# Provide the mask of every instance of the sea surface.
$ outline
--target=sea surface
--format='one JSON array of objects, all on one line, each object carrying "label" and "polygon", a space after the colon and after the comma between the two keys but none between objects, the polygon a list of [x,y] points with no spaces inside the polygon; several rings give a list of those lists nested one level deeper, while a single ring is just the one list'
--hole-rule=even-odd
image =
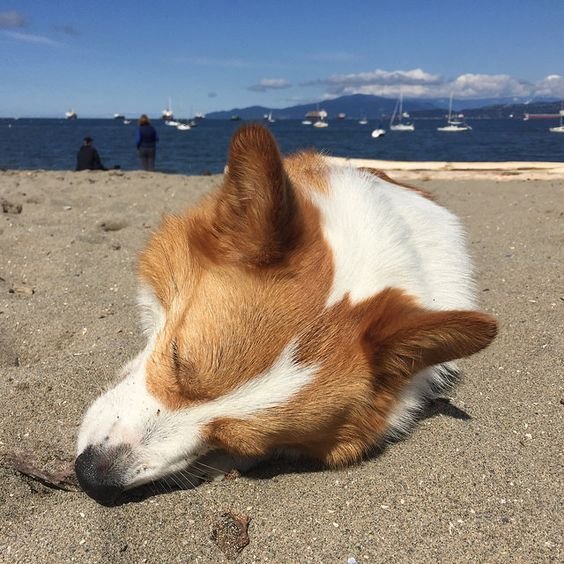
[{"label": "sea surface", "polygon": [[[314,148],[334,156],[374,159],[415,161],[564,161],[564,134],[549,132],[549,127],[558,125],[557,120],[481,119],[467,120],[474,130],[467,132],[451,133],[439,132],[435,129],[444,124],[444,120],[415,120],[416,131],[412,132],[387,132],[384,137],[373,139],[370,132],[377,127],[388,127],[372,119],[367,125],[361,125],[355,120],[330,120],[329,128],[319,129],[303,125],[297,120],[282,120],[267,124],[276,137],[284,154],[307,148]],[[85,136],[91,136],[106,168],[120,167],[125,170],[139,169],[135,146],[136,126],[134,120],[129,126],[112,119],[79,119],[75,120],[22,118],[18,119],[0,119],[0,169],[30,169],[65,170],[74,169],[76,154]],[[157,170],[169,173],[194,174],[221,173],[225,165],[230,136],[244,121],[199,120],[199,126],[188,131],[180,131],[157,120],[152,123],[157,127],[160,139],[157,151]]]}]

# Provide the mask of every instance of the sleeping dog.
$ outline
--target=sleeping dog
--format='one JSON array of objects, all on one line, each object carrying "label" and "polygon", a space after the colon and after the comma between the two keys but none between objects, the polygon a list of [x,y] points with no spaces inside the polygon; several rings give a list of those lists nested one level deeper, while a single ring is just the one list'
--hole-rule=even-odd
[{"label": "sleeping dog", "polygon": [[280,450],[306,455],[333,468],[355,463],[376,445],[408,431],[426,401],[454,386],[459,376],[453,361],[480,351],[494,339],[497,329],[494,317],[476,310],[470,264],[459,219],[421,192],[394,183],[367,170],[331,164],[313,151],[282,158],[273,136],[261,125],[241,127],[231,141],[227,171],[219,188],[183,215],[166,217],[139,258],[139,302],[148,339],[145,349],[125,366],[115,386],[101,395],[86,412],[79,432],[75,470],[85,492],[99,502],[111,505],[123,491],[184,471],[200,458],[216,451],[247,458],[262,457]]}]

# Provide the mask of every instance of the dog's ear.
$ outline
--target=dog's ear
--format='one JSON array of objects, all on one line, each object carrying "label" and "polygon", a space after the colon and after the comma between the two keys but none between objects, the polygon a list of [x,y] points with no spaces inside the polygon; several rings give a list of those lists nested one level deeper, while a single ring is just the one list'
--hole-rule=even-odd
[{"label": "dog's ear", "polygon": [[423,308],[397,290],[387,290],[377,297],[372,308],[369,308],[363,335],[363,346],[377,372],[407,378],[427,367],[468,356],[480,351],[491,343],[497,334],[497,322],[493,316],[475,311],[460,311],[456,310],[436,311]]},{"label": "dog's ear", "polygon": [[297,220],[294,193],[284,170],[281,156],[277,144],[270,132],[265,127],[255,124],[242,127],[233,136],[229,151],[228,167],[218,203],[214,228],[223,256],[254,266],[261,266],[274,263],[280,260],[295,241]]}]

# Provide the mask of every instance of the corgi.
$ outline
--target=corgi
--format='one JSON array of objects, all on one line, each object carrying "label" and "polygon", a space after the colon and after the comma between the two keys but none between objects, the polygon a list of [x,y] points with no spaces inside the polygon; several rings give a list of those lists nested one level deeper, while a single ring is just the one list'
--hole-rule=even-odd
[{"label": "corgi", "polygon": [[261,125],[248,125],[237,131],[231,140],[226,175],[217,190],[183,215],[166,217],[139,257],[138,271],[140,286],[138,299],[148,343],[142,352],[125,366],[116,384],[90,405],[79,429],[75,470],[83,491],[102,504],[112,504],[126,490],[182,472],[210,452],[221,451],[238,457],[259,458],[281,450],[311,457],[333,468],[359,462],[375,445],[408,432],[426,401],[449,390],[460,377],[453,360],[474,354],[492,343],[498,329],[494,317],[476,310],[471,267],[462,226],[454,215],[431,200],[428,193],[391,182],[387,176],[348,166],[329,164],[321,154],[303,152],[283,158],[271,133]]}]

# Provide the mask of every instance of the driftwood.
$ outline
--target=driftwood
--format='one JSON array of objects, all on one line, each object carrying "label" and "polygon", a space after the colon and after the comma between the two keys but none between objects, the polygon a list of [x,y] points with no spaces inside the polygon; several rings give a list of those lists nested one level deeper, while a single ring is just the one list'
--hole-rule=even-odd
[{"label": "driftwood", "polygon": [[49,488],[71,492],[76,491],[81,491],[74,473],[74,466],[71,461],[57,460],[59,469],[55,471],[50,471],[42,468],[34,461],[32,456],[28,453],[19,453],[8,456],[4,466],[11,468],[20,474],[38,482]]}]

